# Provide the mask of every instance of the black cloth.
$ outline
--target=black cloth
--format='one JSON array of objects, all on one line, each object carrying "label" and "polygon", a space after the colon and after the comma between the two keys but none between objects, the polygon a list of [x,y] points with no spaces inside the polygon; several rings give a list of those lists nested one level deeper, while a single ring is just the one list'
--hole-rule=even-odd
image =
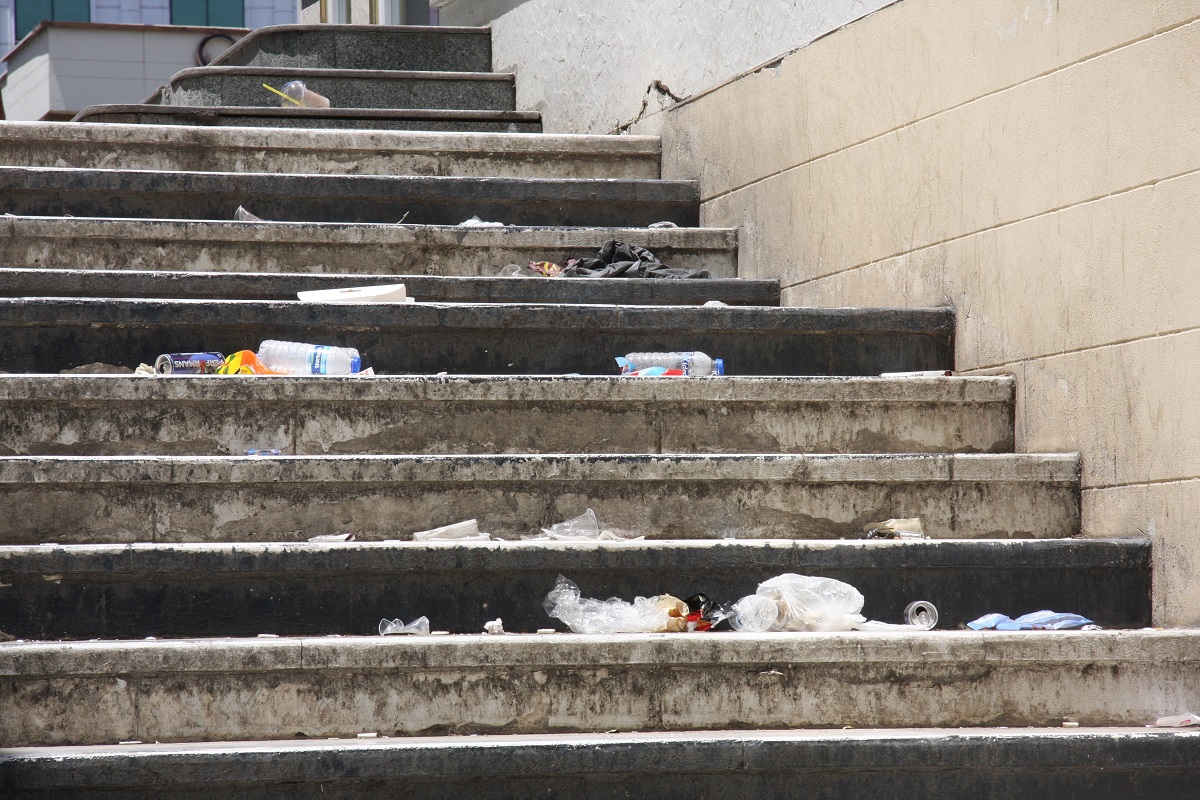
[{"label": "black cloth", "polygon": [[674,268],[662,263],[646,248],[614,240],[608,240],[602,245],[596,258],[575,259],[568,261],[562,272],[563,277],[617,277],[673,279],[710,278],[708,271]]}]

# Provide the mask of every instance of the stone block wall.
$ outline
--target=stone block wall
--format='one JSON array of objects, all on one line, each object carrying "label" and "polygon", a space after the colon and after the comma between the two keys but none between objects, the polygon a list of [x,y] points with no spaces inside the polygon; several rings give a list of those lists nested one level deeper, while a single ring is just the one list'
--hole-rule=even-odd
[{"label": "stone block wall", "polygon": [[1200,71],[1200,0],[1129,4],[1127,0],[901,0],[765,67],[665,111],[664,177],[701,179],[704,225],[742,225],[741,275],[782,280],[787,305],[953,305],[958,312],[957,366],[967,374],[1013,373],[1018,381],[1017,444],[1021,451],[1081,451],[1084,465],[1083,528],[1087,536],[1148,535],[1154,541],[1156,622],[1171,625],[1199,625],[1200,511],[1200,373],[1193,367],[1200,348],[1200,214]]}]

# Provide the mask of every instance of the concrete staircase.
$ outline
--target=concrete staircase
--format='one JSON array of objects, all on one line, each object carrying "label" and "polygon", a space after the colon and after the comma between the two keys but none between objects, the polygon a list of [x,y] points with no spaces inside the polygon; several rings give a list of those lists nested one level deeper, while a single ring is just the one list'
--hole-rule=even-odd
[{"label": "concrete staircase", "polygon": [[[1200,773],[1200,735],[1137,727],[1196,703],[1200,638],[1192,631],[1137,630],[1150,624],[1150,545],[1142,539],[1080,539],[1078,458],[1071,454],[1014,454],[1014,384],[1007,376],[880,379],[879,372],[953,369],[951,309],[781,309],[777,283],[736,278],[737,231],[700,229],[697,186],[659,178],[657,139],[491,133],[478,87],[494,85],[486,30],[283,26],[254,32],[213,67],[179,74],[153,105],[84,111],[91,124],[7,124],[0,134],[0,371],[0,545],[0,628],[17,639],[0,644],[0,785],[4,797],[715,796],[848,796],[1132,798],[1193,792]],[[928,633],[568,635],[540,604],[560,573],[594,597],[705,593],[730,602],[780,572],[833,576],[862,590],[868,617],[897,623],[906,602],[927,598],[941,610],[940,630]],[[251,349],[266,337],[358,346],[376,378],[224,378],[115,375],[168,350]],[[672,265],[710,270],[708,281],[496,278],[505,264],[584,255],[611,237],[647,246]],[[612,357],[639,349],[700,349],[727,360],[728,378],[617,379]],[[1084,613],[1108,631],[979,633],[954,629],[990,610],[1018,614],[1042,608]],[[290,299],[298,289],[399,282],[422,302],[414,306],[307,306]],[[587,509],[646,540],[591,544],[519,541],[519,537]],[[262,109],[251,84],[303,76],[338,109]],[[410,533],[472,517],[505,542],[413,543]],[[864,523],[920,515],[932,541],[863,541]],[[378,637],[379,618],[424,616],[452,636]],[[399,92],[437,86],[421,101],[455,107],[395,111]],[[454,226],[473,214],[518,225],[478,229]],[[310,536],[353,531],[354,543],[308,543]],[[481,635],[482,624],[499,616],[514,635]],[[230,222],[239,204],[272,222]],[[203,123],[217,128],[138,126],[123,122]],[[247,448],[279,448],[280,457],[242,456]]]}]

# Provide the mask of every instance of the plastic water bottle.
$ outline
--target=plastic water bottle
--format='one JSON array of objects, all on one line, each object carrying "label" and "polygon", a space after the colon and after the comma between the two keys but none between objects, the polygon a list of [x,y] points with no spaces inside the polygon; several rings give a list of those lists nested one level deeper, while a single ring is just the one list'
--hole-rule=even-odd
[{"label": "plastic water bottle", "polygon": [[267,340],[262,342],[257,353],[258,358],[268,369],[295,375],[344,375],[359,372],[361,368],[361,358],[357,349],[332,346]]},{"label": "plastic water bottle", "polygon": [[661,367],[667,370],[679,370],[686,376],[724,375],[724,363],[722,359],[712,359],[701,351],[686,352],[630,353],[624,357],[637,370],[655,367]]}]

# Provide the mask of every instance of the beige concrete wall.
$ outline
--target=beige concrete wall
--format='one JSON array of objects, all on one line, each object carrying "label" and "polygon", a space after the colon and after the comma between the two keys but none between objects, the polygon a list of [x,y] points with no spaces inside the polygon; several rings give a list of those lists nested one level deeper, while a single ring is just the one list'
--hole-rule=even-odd
[{"label": "beige concrete wall", "polygon": [[954,305],[959,315],[957,366],[966,373],[1012,372],[1018,379],[1017,443],[1021,451],[1081,451],[1084,465],[1083,528],[1088,536],[1149,535],[1156,545],[1156,619],[1165,625],[1200,624],[1200,446],[1200,378],[1193,366],[1200,348],[1200,82],[1200,0],[1129,2],[1125,0],[902,0],[766,68],[667,111],[664,176],[701,178],[705,225],[743,225],[742,275],[782,278],[789,305]]}]

